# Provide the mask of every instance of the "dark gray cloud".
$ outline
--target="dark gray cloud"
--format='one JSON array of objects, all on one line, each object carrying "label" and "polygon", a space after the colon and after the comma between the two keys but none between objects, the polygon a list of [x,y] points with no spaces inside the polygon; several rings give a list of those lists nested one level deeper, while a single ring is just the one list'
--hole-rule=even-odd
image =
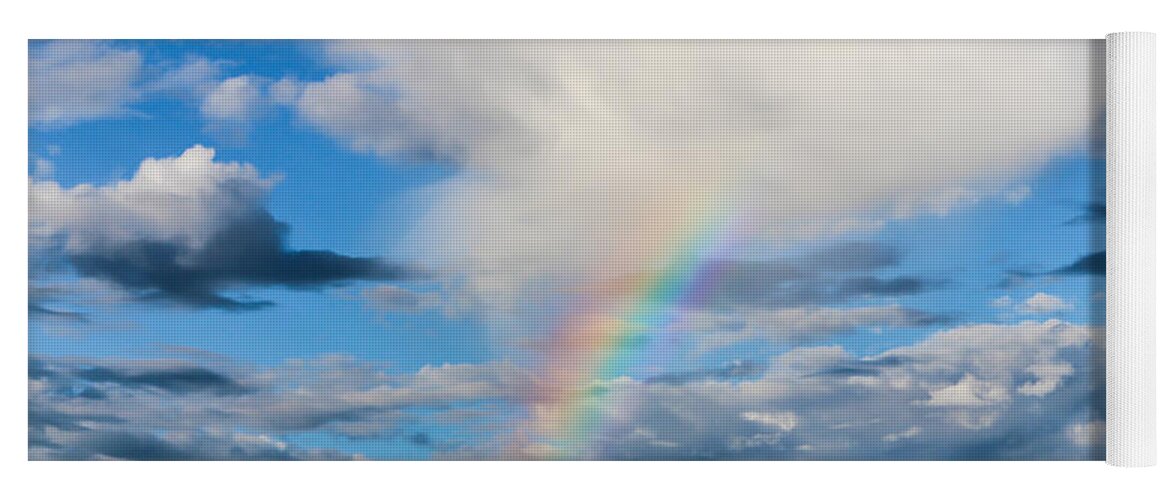
[{"label": "dark gray cloud", "polygon": [[125,370],[101,366],[77,369],[72,373],[78,379],[95,383],[111,383],[130,388],[142,388],[149,387],[180,394],[205,391],[223,395],[242,394],[249,390],[229,376],[203,367],[190,366],[156,369]]},{"label": "dark gray cloud", "polygon": [[63,296],[68,295],[68,290],[58,286],[35,286],[30,283],[28,290],[28,311],[30,318],[39,318],[78,323],[88,322],[87,316],[81,313],[58,308],[54,303]]},{"label": "dark gray cloud", "polygon": [[837,272],[867,272],[896,265],[902,260],[902,254],[896,248],[880,243],[864,241],[855,241],[838,244],[806,255],[794,261],[802,267]]},{"label": "dark gray cloud", "polygon": [[411,433],[408,437],[409,442],[417,446],[424,447],[432,445],[432,440],[428,433],[422,432]]},{"label": "dark gray cloud", "polygon": [[1101,251],[1087,255],[1068,265],[1042,273],[1023,271],[1008,271],[1004,273],[1004,277],[996,284],[998,288],[1009,288],[1026,283],[1033,278],[1052,276],[1056,277],[1063,276],[1106,276],[1106,251]]},{"label": "dark gray cloud", "polygon": [[896,297],[921,293],[942,285],[944,281],[915,276],[882,277],[877,274],[900,264],[902,255],[895,247],[873,242],[849,242],[797,257],[762,260],[747,260],[731,261],[723,264],[721,278],[703,298],[716,306],[746,305],[764,307],[788,307],[845,303],[856,298]]},{"label": "dark gray cloud", "polygon": [[762,375],[768,366],[751,360],[737,360],[716,368],[670,372],[656,375],[646,378],[645,382],[649,384],[660,384],[677,385],[706,380],[732,380],[750,378]]},{"label": "dark gray cloud", "polygon": [[910,278],[904,277],[888,279],[883,279],[872,277],[862,277],[842,280],[831,297],[837,297],[839,301],[858,296],[874,296],[885,297],[909,295],[919,293],[927,289],[930,283],[920,278]]},{"label": "dark gray cloud", "polygon": [[376,258],[353,257],[326,250],[293,250],[285,245],[288,226],[274,218],[265,206],[267,194],[280,178],[263,178],[252,165],[214,162],[215,150],[196,145],[177,157],[145,160],[131,179],[100,186],[82,185],[66,188],[51,180],[30,181],[30,260],[37,271],[30,277],[30,312],[43,316],[68,310],[48,305],[50,299],[68,298],[79,283],[44,285],[37,282],[62,276],[88,278],[111,286],[119,300],[166,301],[191,307],[247,310],[272,305],[269,301],[229,296],[232,292],[260,286],[312,288],[359,280],[382,281],[419,278],[420,272]]},{"label": "dark gray cloud", "polygon": [[1059,275],[1090,275],[1105,276],[1106,272],[1106,252],[1102,251],[1091,254],[1085,256],[1073,263],[1053,271],[1048,274]]},{"label": "dark gray cloud", "polygon": [[844,361],[839,363],[835,366],[810,374],[809,376],[841,377],[862,376],[876,376],[882,373],[883,368],[891,368],[899,366],[910,361],[893,355],[889,355],[878,358],[860,359]]},{"label": "dark gray cloud", "polygon": [[75,460],[191,461],[196,460],[247,460],[270,461],[293,460],[353,460],[353,455],[326,449],[306,449],[261,437],[236,434],[212,434],[197,432],[186,434],[159,434],[116,427],[91,426],[61,443],[38,436],[30,435],[30,447],[35,444],[44,445],[30,448],[30,459]]},{"label": "dark gray cloud", "polygon": [[56,310],[29,300],[28,310],[30,317],[49,318],[74,322],[87,322],[86,315],[77,312]]},{"label": "dark gray cloud", "polygon": [[1092,224],[1105,223],[1107,215],[1106,210],[1106,205],[1102,203],[1092,203],[1085,206],[1083,213],[1066,221],[1065,225],[1087,224],[1086,223]]},{"label": "dark gray cloud", "polygon": [[239,310],[253,309],[271,305],[268,301],[236,300],[221,293],[235,287],[258,286],[279,286],[309,288],[355,280],[389,280],[419,278],[421,273],[379,259],[351,257],[328,251],[286,250],[283,241],[288,228],[261,209],[226,222],[204,245],[195,248],[176,242],[146,240],[125,241],[87,248],[69,253],[67,258],[80,275],[102,279],[118,285],[142,300],[166,300],[189,306]]}]

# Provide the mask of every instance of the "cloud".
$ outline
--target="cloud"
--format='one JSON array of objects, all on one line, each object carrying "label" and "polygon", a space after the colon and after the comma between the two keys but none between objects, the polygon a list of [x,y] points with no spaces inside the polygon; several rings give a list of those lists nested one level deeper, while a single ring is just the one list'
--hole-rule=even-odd
[{"label": "cloud", "polygon": [[247,76],[238,76],[223,80],[204,98],[200,106],[200,112],[207,119],[213,122],[240,123],[246,123],[251,120],[260,109],[264,101],[262,83],[258,78]]},{"label": "cloud", "polygon": [[1087,255],[1068,265],[1049,271],[1040,273],[1027,271],[1007,271],[997,286],[1001,288],[1010,288],[1023,283],[1032,278],[1048,276],[1106,276],[1106,251],[1099,251]]},{"label": "cloud", "polygon": [[132,105],[152,99],[175,99],[195,106],[210,128],[241,132],[259,115],[273,105],[290,105],[301,91],[296,80],[286,78],[276,82],[254,75],[225,76],[232,63],[192,55],[181,61],[154,61],[147,64],[139,51],[94,41],[55,41],[31,46],[29,56],[29,108],[30,124],[39,127],[64,127],[85,121],[143,114],[132,109]]},{"label": "cloud", "polygon": [[999,404],[1007,400],[1008,396],[1003,386],[994,382],[980,380],[969,374],[965,374],[963,379],[954,384],[936,389],[929,392],[929,399],[922,403],[932,406],[941,406],[974,407]]},{"label": "cloud", "polygon": [[719,367],[710,369],[699,369],[664,373],[645,378],[645,383],[658,384],[679,385],[704,380],[729,380],[759,377],[764,371],[766,366],[750,360],[737,360]]},{"label": "cloud", "polygon": [[1101,447],[1105,445],[1105,441],[1106,429],[1104,421],[1094,421],[1090,422],[1070,424],[1066,429],[1067,434],[1071,442],[1082,447]]},{"label": "cloud", "polygon": [[129,113],[128,105],[138,98],[139,93],[136,87],[142,68],[141,56],[135,51],[118,49],[87,41],[56,41],[29,47],[29,118],[32,125],[43,127],[62,127],[81,121],[120,116]]},{"label": "cloud", "polygon": [[83,323],[88,321],[87,315],[65,309],[59,305],[63,297],[68,295],[73,291],[68,287],[57,285],[35,285],[30,283],[28,289],[28,309],[30,318],[37,318],[76,323]]},{"label": "cloud", "polygon": [[1017,391],[1021,394],[1038,397],[1042,397],[1054,391],[1062,382],[1067,377],[1073,374],[1074,370],[1073,366],[1066,362],[1058,362],[1056,363],[1042,363],[1031,366],[1027,371],[1036,378],[1033,382],[1027,383],[1018,387]]},{"label": "cloud", "polygon": [[289,106],[295,105],[303,89],[303,84],[296,79],[291,77],[286,77],[271,84],[268,88],[268,93],[271,100],[274,104]]},{"label": "cloud", "polygon": [[[673,310],[673,318],[668,326],[671,331],[690,334],[685,337],[697,352],[704,352],[751,340],[762,340],[789,346],[825,341],[834,336],[867,331],[880,332],[887,329],[937,326],[953,321],[949,316],[894,304],[892,299],[928,292],[947,284],[945,280],[914,276],[889,276],[902,261],[902,254],[897,248],[876,242],[848,241],[827,245],[790,256],[759,260],[735,259],[716,259],[708,263],[714,271],[706,273],[700,290],[679,301],[655,305]],[[612,318],[623,313],[630,298],[610,290],[624,290],[631,282],[643,283],[652,278],[643,274],[604,281],[587,288],[570,286],[549,288],[538,287],[524,293],[531,299],[526,305],[533,312],[521,311],[516,322],[502,321],[500,330],[510,332],[505,341],[524,348],[547,345],[547,339],[542,338],[551,311],[561,310],[566,303],[589,303],[593,314]]]},{"label": "cloud", "polygon": [[741,414],[741,418],[746,421],[777,428],[786,432],[794,430],[797,426],[799,422],[798,416],[791,412],[745,412]]},{"label": "cloud", "polygon": [[1106,255],[1105,250],[1088,255],[1069,265],[1050,272],[1049,274],[1056,275],[1092,275],[1105,276],[1106,272]]},{"label": "cloud", "polygon": [[78,312],[59,310],[37,303],[30,298],[28,309],[30,317],[38,317],[69,321],[72,322],[86,322],[86,316]]},{"label": "cloud", "polygon": [[265,435],[223,432],[208,433],[200,432],[155,434],[131,429],[110,429],[100,426],[74,432],[53,430],[50,436],[36,436],[32,438],[29,456],[29,460],[138,460],[142,461],[249,460],[271,461],[278,460],[345,460],[360,459],[361,455],[344,453],[321,449],[303,449]]},{"label": "cloud", "polygon": [[1050,314],[1067,310],[1072,307],[1059,297],[1047,294],[1042,292],[1039,292],[1034,295],[1023,302],[1019,308],[1021,312],[1031,314]]},{"label": "cloud", "polygon": [[1067,221],[1064,225],[1071,225],[1087,223],[1092,224],[1104,224],[1106,221],[1106,205],[1101,203],[1095,203],[1086,205],[1082,214]]},{"label": "cloud", "polygon": [[[1100,430],[1083,424],[1102,420],[1105,413],[1102,338],[1098,329],[1053,320],[1042,323],[1027,321],[1009,325],[977,324],[941,331],[920,342],[867,357],[852,355],[839,346],[798,348],[771,359],[764,371],[751,377],[726,379],[701,377],[674,384],[639,382],[626,377],[594,382],[587,405],[622,404],[599,409],[605,424],[597,427],[581,456],[602,459],[978,460],[1101,460],[1105,453]],[[442,458],[540,458],[546,444],[536,440],[504,445],[496,441],[473,444],[438,454]]]},{"label": "cloud", "polygon": [[916,276],[878,277],[874,273],[898,264],[903,256],[898,250],[887,245],[869,242],[849,242],[831,246],[795,257],[763,260],[731,260],[714,264],[719,270],[719,278],[713,281],[704,292],[703,300],[713,307],[748,306],[773,308],[844,303],[856,299],[905,296],[927,291],[942,284],[941,280],[931,280]]},{"label": "cloud", "polygon": [[[697,381],[683,385],[638,385],[616,380],[608,387],[624,401],[640,401],[630,417],[617,419],[592,450],[596,458],[711,459],[755,458],[760,459],[1099,459],[1105,454],[1101,443],[1090,444],[1069,426],[1104,414],[1100,345],[1095,330],[1052,320],[1046,323],[1024,322],[1014,325],[972,325],[941,332],[916,345],[891,350],[870,358],[854,357],[838,347],[801,348],[774,359],[762,377],[740,381]],[[638,435],[651,435],[676,446],[658,447]],[[1051,371],[1050,366],[1069,367]]]},{"label": "cloud", "polygon": [[463,174],[429,191],[432,206],[418,227],[415,252],[441,267],[474,274],[468,287],[484,296],[507,302],[537,279],[607,279],[646,272],[668,257],[679,234],[686,234],[707,213],[745,214],[743,245],[765,256],[818,236],[879,227],[886,219],[946,211],[1016,185],[1060,151],[1084,145],[1102,111],[1102,84],[1068,85],[1103,66],[1102,43],[1093,41],[972,41],[514,42],[337,42],[328,49],[347,70],[320,81],[306,82],[296,106],[302,118],[350,147],[396,160],[437,159],[461,165]]},{"label": "cloud", "polygon": [[937,325],[947,322],[947,318],[896,305],[848,308],[810,307],[772,309],[742,309],[726,312],[692,312],[687,314],[678,328],[700,333],[700,349],[709,349],[728,345],[750,339],[763,339],[789,345],[795,345],[824,340],[832,336],[868,330],[877,331],[885,328],[918,327]]},{"label": "cloud", "polygon": [[77,379],[99,384],[111,383],[130,388],[153,388],[169,392],[182,394],[197,392],[210,392],[222,395],[243,394],[249,390],[228,376],[202,367],[183,366],[167,367],[150,366],[146,367],[122,367],[114,368],[98,366],[78,369],[73,374]]},{"label": "cloud", "polygon": [[[583,457],[619,459],[1101,459],[1105,451],[1099,423],[1104,417],[1103,352],[1100,330],[1053,320],[1005,325],[969,325],[941,331],[920,342],[867,357],[852,355],[840,347],[803,347],[773,358],[766,364],[734,364],[707,373],[641,381],[625,377],[590,382],[587,404],[608,404]],[[306,360],[289,360],[275,367],[256,367],[218,358],[133,360],[36,357],[29,361],[29,406],[30,458],[188,458],[192,459],[303,458],[343,458],[343,452],[298,448],[286,443],[302,432],[324,433],[356,440],[390,436],[427,445],[436,458],[522,458],[542,449],[542,443],[517,441],[524,433],[524,411],[541,409],[542,381],[529,370],[507,362],[430,366],[408,373],[391,373],[381,366],[338,355]],[[435,426],[473,425],[483,432],[457,438],[440,438]]]},{"label": "cloud", "polygon": [[[682,304],[679,308],[718,311],[729,317],[751,310],[761,320],[766,314],[761,310],[787,310],[789,314],[805,314],[822,307],[822,312],[833,311],[824,306],[846,304],[855,301],[908,296],[930,291],[944,285],[947,281],[915,276],[880,277],[902,261],[902,253],[894,247],[874,242],[852,241],[831,245],[794,256],[766,259],[732,259],[716,260],[710,263],[716,278],[705,281],[702,293],[697,294],[694,303]],[[604,289],[608,286],[620,287],[623,281],[633,279],[628,276],[599,286]],[[921,319],[930,320],[925,313]],[[692,319],[702,319],[697,314]]]},{"label": "cloud", "polygon": [[[904,255],[896,247],[876,242],[853,240],[822,245],[793,255],[764,259],[738,259],[715,257],[704,264],[703,279],[694,292],[673,302],[655,305],[675,311],[670,327],[674,331],[697,333],[695,348],[703,351],[754,338],[791,345],[824,340],[830,336],[868,330],[939,325],[951,321],[949,316],[891,304],[894,299],[930,292],[947,285],[947,280],[896,273]],[[495,331],[508,333],[501,341],[523,348],[548,344],[540,335],[547,331],[549,316],[565,309],[565,304],[589,304],[592,313],[621,322],[620,314],[641,298],[624,294],[633,283],[646,283],[659,278],[653,273],[646,272],[595,281],[582,286],[573,280],[515,290],[502,285],[499,295],[515,294],[528,299],[514,308],[494,309],[499,303],[476,296],[476,292],[461,287],[466,276],[454,281],[446,301],[457,303],[460,311],[468,309],[493,323]]]},{"label": "cloud", "polygon": [[1018,205],[1030,197],[1032,193],[1030,188],[1026,185],[1020,185],[1006,192],[1004,196],[1006,201],[1014,205]]},{"label": "cloud", "polygon": [[417,277],[418,272],[374,258],[357,258],[319,250],[289,250],[283,245],[287,227],[273,218],[263,205],[276,178],[262,178],[251,165],[214,162],[214,150],[196,145],[177,157],[144,160],[133,178],[104,186],[80,185],[67,189],[52,181],[30,180],[30,252],[62,256],[79,275],[115,284],[137,300],[159,299],[189,306],[244,310],[269,305],[264,301],[233,299],[222,292],[239,287],[275,285],[306,288],[358,280],[387,280]]},{"label": "cloud", "polygon": [[867,241],[848,241],[826,247],[791,260],[792,264],[798,267],[815,270],[819,272],[867,272],[890,267],[900,263],[903,256],[899,250],[889,245]]},{"label": "cloud", "polygon": [[917,294],[927,290],[937,283],[916,277],[879,278],[871,276],[842,278],[821,276],[811,273],[805,268],[792,268],[779,261],[740,261],[725,265],[725,272],[703,298],[713,306],[750,305],[761,307],[787,307],[809,305],[842,303],[858,298],[895,297]]},{"label": "cloud", "polygon": [[919,435],[922,431],[921,427],[913,426],[901,432],[888,434],[882,438],[883,440],[889,442],[894,442],[907,439],[912,439]]},{"label": "cloud", "polygon": [[143,84],[143,90],[145,94],[163,96],[198,103],[219,87],[228,64],[221,61],[214,61],[200,56],[190,56],[176,66],[170,65],[150,68],[156,74],[149,80]]},{"label": "cloud", "polygon": [[415,313],[434,308],[442,305],[442,300],[438,293],[432,292],[417,292],[393,285],[381,285],[363,290],[360,295],[368,307],[380,313]]},{"label": "cloud", "polygon": [[430,446],[432,443],[430,436],[426,433],[418,432],[410,435],[408,439],[412,444],[423,447]]},{"label": "cloud", "polygon": [[44,158],[34,157],[33,160],[33,177],[42,178],[51,178],[55,170],[55,165],[53,161]]},{"label": "cloud", "polygon": [[339,356],[308,360],[290,360],[278,367],[262,368],[230,363],[208,366],[175,359],[134,360],[115,359],[33,358],[29,360],[29,452],[32,459],[228,460],[325,459],[360,458],[355,455],[327,449],[306,449],[294,446],[281,436],[318,431],[356,439],[406,433],[415,418],[407,412],[413,409],[443,415],[449,409],[468,408],[492,400],[519,402],[533,391],[535,382],[519,369],[506,363],[430,366],[413,373],[391,375],[376,366]]}]

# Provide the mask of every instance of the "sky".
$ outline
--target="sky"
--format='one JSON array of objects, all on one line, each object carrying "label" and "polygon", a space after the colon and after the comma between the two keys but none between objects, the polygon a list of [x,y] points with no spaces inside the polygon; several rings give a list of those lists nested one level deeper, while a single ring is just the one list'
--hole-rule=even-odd
[{"label": "sky", "polygon": [[1103,460],[1104,456],[1104,181],[1101,41],[791,41],[719,42],[34,41],[29,43],[29,458],[36,459],[240,460],[339,459]]}]

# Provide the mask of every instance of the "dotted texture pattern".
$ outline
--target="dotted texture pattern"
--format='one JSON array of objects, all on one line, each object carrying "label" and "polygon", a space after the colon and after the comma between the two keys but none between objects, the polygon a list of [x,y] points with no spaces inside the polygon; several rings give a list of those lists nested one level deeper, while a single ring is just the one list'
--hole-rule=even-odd
[{"label": "dotted texture pattern", "polygon": [[1117,33],[1107,36],[1107,278],[1107,463],[1118,466],[1149,466],[1155,464],[1155,305],[1154,263],[1155,254],[1155,35],[1150,33]]}]

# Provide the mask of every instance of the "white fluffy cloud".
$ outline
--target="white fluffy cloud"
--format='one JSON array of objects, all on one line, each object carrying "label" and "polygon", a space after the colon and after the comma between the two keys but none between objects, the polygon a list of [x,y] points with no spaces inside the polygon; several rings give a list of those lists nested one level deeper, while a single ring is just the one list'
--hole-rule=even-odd
[{"label": "white fluffy cloud", "polygon": [[279,178],[263,178],[252,165],[214,161],[215,151],[198,145],[176,157],[144,160],[132,178],[100,186],[84,184],[66,188],[51,180],[29,179],[30,253],[50,270],[71,268],[83,277],[97,278],[120,287],[131,296],[144,300],[167,300],[189,306],[244,310],[272,305],[268,301],[232,299],[223,292],[250,286],[282,286],[309,288],[358,280],[382,281],[420,277],[418,272],[375,258],[350,257],[325,250],[301,250],[285,248],[287,226],[273,217],[265,207],[268,191]]},{"label": "white fluffy cloud", "polygon": [[133,178],[103,186],[84,184],[66,188],[51,180],[31,180],[29,190],[30,238],[34,246],[49,244],[64,236],[66,249],[80,252],[97,246],[141,239],[178,242],[198,249],[233,215],[252,212],[261,206],[276,178],[262,178],[252,165],[214,161],[215,150],[196,145],[177,157],[143,160]]},{"label": "white fluffy cloud", "polygon": [[954,384],[930,391],[930,398],[924,403],[933,406],[951,406],[968,407],[990,405],[1005,402],[1008,398],[1008,394],[1003,386],[995,382],[980,380],[970,374],[965,374],[963,379]]},{"label": "white fluffy cloud", "polygon": [[479,284],[500,296],[529,274],[591,275],[636,273],[655,268],[667,247],[705,216],[725,208],[749,216],[748,244],[776,249],[814,235],[875,226],[885,219],[927,211],[938,212],[1012,187],[1056,151],[1080,144],[1101,114],[1101,83],[1088,78],[1103,62],[1100,42],[1070,41],[490,42],[471,42],[346,42],[333,45],[332,53],[355,69],[306,85],[297,106],[304,119],[355,148],[394,158],[441,157],[468,167],[465,174],[431,192],[435,203],[419,229],[420,253],[442,265],[481,271]]},{"label": "white fluffy cloud", "polygon": [[[1100,392],[1100,347],[1095,329],[1055,321],[1042,323],[1024,322],[1014,325],[973,325],[943,331],[922,342],[867,358],[854,357],[838,347],[801,348],[774,359],[768,371],[759,380],[694,382],[686,385],[633,386],[616,384],[616,390],[638,391],[645,400],[638,417],[620,421],[598,453],[610,457],[631,453],[630,446],[651,456],[666,457],[708,454],[712,457],[748,456],[782,458],[864,458],[868,457],[967,458],[988,457],[988,452],[1009,458],[1020,451],[1005,445],[1002,436],[1029,436],[1016,447],[1051,447],[1045,456],[1066,459],[1084,455],[1101,431],[1090,426],[1066,428],[1064,424],[1102,411],[1094,396]],[[679,446],[670,450],[620,438],[640,427]],[[739,415],[740,419],[723,417],[727,413]],[[740,420],[757,426],[737,425]],[[1056,365],[1070,369],[1049,370]]]},{"label": "white fluffy cloud", "polygon": [[112,48],[88,41],[60,41],[46,44],[30,50],[29,67],[29,123],[40,126],[65,126],[78,121],[116,116],[128,113],[127,105],[139,96],[135,86],[139,78],[142,65],[141,57],[137,52]]},{"label": "white fluffy cloud", "polygon": [[1060,297],[1042,292],[1038,292],[1028,298],[1018,302],[1009,296],[1002,296],[990,302],[991,306],[1024,315],[1052,315],[1073,309],[1073,306]]},{"label": "white fluffy cloud", "polygon": [[1071,306],[1059,297],[1042,292],[1038,292],[1023,302],[1020,306],[1021,312],[1032,314],[1050,314],[1070,309]]},{"label": "white fluffy cloud", "polygon": [[200,108],[201,114],[206,118],[213,121],[242,123],[251,120],[260,109],[264,102],[263,83],[259,78],[247,76],[237,76],[222,81],[204,98]]},{"label": "white fluffy cloud", "polygon": [[302,89],[302,85],[297,79],[290,77],[286,77],[271,84],[268,88],[268,94],[273,103],[283,105],[295,105]]}]

